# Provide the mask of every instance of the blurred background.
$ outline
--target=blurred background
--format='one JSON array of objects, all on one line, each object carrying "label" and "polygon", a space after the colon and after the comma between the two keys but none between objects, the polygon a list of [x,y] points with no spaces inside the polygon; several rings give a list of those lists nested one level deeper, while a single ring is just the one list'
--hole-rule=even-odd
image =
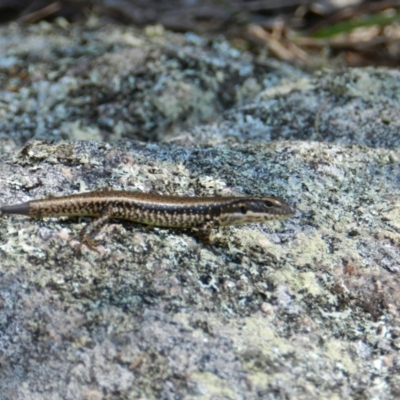
[{"label": "blurred background", "polygon": [[308,70],[314,70],[327,65],[331,67],[350,66],[384,65],[394,67],[398,65],[400,60],[400,0],[367,1],[354,0],[163,0],[8,0],[0,0],[0,24],[14,22],[25,24],[32,24],[44,21],[50,22],[61,18],[70,23],[78,23],[94,15],[105,23],[111,22],[142,27],[148,25],[161,25],[170,31],[183,32],[189,31],[207,36],[225,35],[235,47],[255,53],[268,53],[268,56],[291,63],[296,66]]}]

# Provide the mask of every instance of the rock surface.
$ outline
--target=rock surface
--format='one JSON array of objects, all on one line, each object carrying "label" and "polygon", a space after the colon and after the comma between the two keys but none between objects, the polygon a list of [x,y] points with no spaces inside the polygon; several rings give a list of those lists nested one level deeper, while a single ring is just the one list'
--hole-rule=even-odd
[{"label": "rock surface", "polygon": [[49,219],[34,221],[18,216],[0,216],[0,399],[118,399],[151,398],[252,399],[391,398],[400,396],[400,357],[399,152],[399,71],[364,69],[339,72],[325,71],[313,75],[232,49],[224,40],[212,41],[192,35],[172,35],[155,26],[142,33],[126,27],[99,27],[93,19],[84,26],[68,26],[62,19],[55,25],[42,24],[25,28],[12,25],[1,28],[0,97],[0,204],[107,188],[188,195],[275,194],[298,206],[295,218],[282,222],[225,228],[213,232],[213,247],[206,247],[184,232],[117,222],[107,225],[97,236],[98,252],[85,248],[79,256],[75,236],[87,221],[76,219]]}]

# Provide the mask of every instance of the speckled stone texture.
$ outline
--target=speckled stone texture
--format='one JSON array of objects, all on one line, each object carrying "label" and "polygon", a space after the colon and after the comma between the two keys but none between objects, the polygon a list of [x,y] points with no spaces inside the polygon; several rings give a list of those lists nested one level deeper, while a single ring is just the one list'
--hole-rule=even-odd
[{"label": "speckled stone texture", "polygon": [[155,26],[140,32],[127,27],[100,26],[93,16],[86,25],[69,25],[64,21],[21,28],[15,25],[0,27],[0,205],[107,188],[181,195],[277,195],[298,207],[294,219],[214,230],[209,248],[185,232],[114,221],[97,234],[97,252],[84,247],[79,255],[76,236],[88,220],[61,218],[34,220],[21,216],[0,216],[0,400],[17,399],[359,399],[390,399],[400,397],[400,307],[399,100],[400,72],[372,69],[321,71],[310,76],[289,66],[237,51],[222,39],[212,41],[197,36],[171,34]]}]

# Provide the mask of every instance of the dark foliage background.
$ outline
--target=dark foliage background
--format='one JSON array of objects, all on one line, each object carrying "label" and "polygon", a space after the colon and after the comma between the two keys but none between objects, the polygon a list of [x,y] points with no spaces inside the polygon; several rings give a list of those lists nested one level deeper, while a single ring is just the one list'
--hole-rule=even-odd
[{"label": "dark foliage background", "polygon": [[397,66],[400,59],[399,37],[400,0],[375,1],[371,0],[350,0],[346,1],[324,0],[313,1],[309,0],[249,0],[222,1],[218,0],[86,0],[82,1],[66,0],[0,0],[0,23],[15,21],[22,23],[36,23],[42,20],[53,21],[60,16],[70,22],[76,22],[94,15],[98,16],[104,23],[111,22],[138,26],[142,27],[151,24],[161,24],[167,29],[179,32],[191,31],[205,35],[225,34],[237,46],[256,53],[267,49],[270,56],[310,69],[320,68],[326,62],[340,66],[384,65]]}]

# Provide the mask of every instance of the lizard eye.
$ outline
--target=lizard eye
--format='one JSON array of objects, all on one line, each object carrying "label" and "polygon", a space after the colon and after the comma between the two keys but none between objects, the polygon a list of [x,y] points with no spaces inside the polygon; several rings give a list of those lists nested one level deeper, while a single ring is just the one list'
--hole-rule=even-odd
[{"label": "lizard eye", "polygon": [[274,205],[274,203],[268,200],[265,200],[264,203],[267,207],[273,207]]},{"label": "lizard eye", "polygon": [[247,213],[247,209],[246,205],[241,205],[240,207],[240,211],[242,214],[246,214]]}]

